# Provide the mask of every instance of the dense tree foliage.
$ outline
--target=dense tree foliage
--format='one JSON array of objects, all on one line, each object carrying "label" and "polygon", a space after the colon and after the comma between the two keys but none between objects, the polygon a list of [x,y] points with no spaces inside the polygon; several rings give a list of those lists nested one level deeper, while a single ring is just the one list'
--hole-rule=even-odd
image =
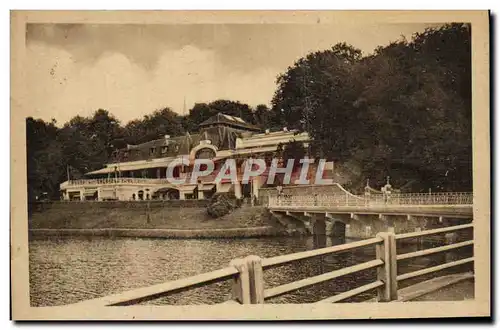
[{"label": "dense tree foliage", "polygon": [[158,110],[149,115],[144,116],[142,120],[134,120],[128,123],[125,127],[125,140],[130,144],[138,144],[162,137],[166,134],[173,136],[179,135],[183,133],[184,129],[182,125],[182,118],[169,108],[163,108],[165,109]]},{"label": "dense tree foliage", "polygon": [[310,54],[299,60],[277,79],[278,87],[272,102],[274,112],[281,113],[285,122],[290,126],[309,131],[316,142],[318,156],[335,160],[340,164],[355,160],[362,169],[356,188],[360,188],[366,177],[376,184],[382,184],[387,175],[391,176],[393,183],[398,186],[411,184],[411,190],[468,190],[472,189],[471,78],[470,28],[463,24],[451,24],[414,35],[411,41],[401,40],[379,48],[371,56],[363,57],[358,50],[344,43],[336,45],[330,50]]},{"label": "dense tree foliage", "polygon": [[62,146],[58,138],[58,130],[54,121],[47,123],[42,120],[35,120],[32,118],[27,118],[27,139],[26,143],[27,147],[27,165],[28,171],[27,175],[28,193],[29,200],[33,200],[37,196],[42,196],[42,193],[47,193],[50,197],[58,193],[58,185],[65,165],[62,161]]},{"label": "dense tree foliage", "polygon": [[[76,116],[59,128],[55,121],[49,122],[27,118],[28,193],[30,200],[47,192],[50,198],[58,198],[59,183],[68,177],[79,178],[86,172],[102,167],[115,149],[160,138],[166,134],[174,136],[188,132],[197,132],[199,124],[219,112],[239,117],[264,129],[296,128],[308,131],[316,142],[311,144],[312,155],[336,161],[337,165],[352,164],[361,169],[352,180],[354,189],[361,188],[367,177],[375,185],[384,185],[386,176],[390,176],[394,186],[416,191],[431,189],[438,190],[472,190],[471,61],[470,28],[464,24],[451,24],[414,35],[410,41],[403,39],[376,49],[373,54],[363,57],[361,51],[345,43],[340,43],[327,50],[311,53],[297,61],[277,78],[277,89],[271,103],[271,110],[265,104],[253,108],[246,104],[229,100],[216,100],[211,103],[196,103],[186,116],[180,116],[167,107],[123,125],[108,111],[99,108],[91,117]],[[286,159],[302,152],[293,144],[281,151]]]}]

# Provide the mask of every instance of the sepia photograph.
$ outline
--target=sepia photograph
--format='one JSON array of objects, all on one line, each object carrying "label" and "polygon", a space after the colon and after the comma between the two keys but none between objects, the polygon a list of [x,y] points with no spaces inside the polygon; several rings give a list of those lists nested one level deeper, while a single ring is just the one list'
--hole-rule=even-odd
[{"label": "sepia photograph", "polygon": [[11,268],[13,319],[186,319],[347,319],[490,316],[490,168],[489,13],[485,11],[434,11],[174,12],[12,11],[11,16]]}]

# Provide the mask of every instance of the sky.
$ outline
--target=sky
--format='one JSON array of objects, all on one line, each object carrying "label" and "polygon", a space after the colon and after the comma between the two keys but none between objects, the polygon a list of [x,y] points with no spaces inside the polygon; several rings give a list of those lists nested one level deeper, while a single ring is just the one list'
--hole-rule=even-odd
[{"label": "sky", "polygon": [[89,116],[99,108],[108,110],[124,124],[161,108],[168,107],[180,114],[188,111],[196,103],[225,99],[243,102],[254,107],[259,104],[269,105],[276,88],[276,78],[297,60],[311,52],[328,49],[339,42],[346,42],[362,50],[364,55],[370,54],[377,46],[385,45],[404,36],[409,39],[413,33],[423,31],[430,24],[417,24],[337,25],[333,24],[174,24],[169,25],[111,24],[28,24],[26,34],[26,46],[27,106],[30,116],[47,120],[55,118],[60,126],[76,115]]}]

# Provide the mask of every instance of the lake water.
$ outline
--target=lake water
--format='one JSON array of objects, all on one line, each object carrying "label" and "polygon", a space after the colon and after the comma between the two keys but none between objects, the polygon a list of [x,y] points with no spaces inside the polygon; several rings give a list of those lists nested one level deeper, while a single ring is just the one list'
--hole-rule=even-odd
[{"label": "lake water", "polygon": [[[157,284],[226,267],[232,259],[252,255],[263,257],[269,257],[313,249],[337,244],[329,237],[324,236],[319,238],[307,237],[279,237],[247,239],[147,239],[94,237],[90,238],[54,238],[32,239],[29,246],[30,264],[30,294],[32,306],[49,306],[62,305],[121,292],[139,287]],[[286,283],[374,259],[375,255],[375,247],[367,247],[344,253],[313,258],[273,269],[265,270],[264,275],[266,288]],[[313,302],[373,281],[376,275],[373,269],[345,276],[333,281],[326,282],[266,301],[270,303],[304,303]],[[230,297],[230,285],[229,280],[150,301],[143,304],[209,304],[223,302]],[[420,262],[403,267],[409,269],[428,266],[435,261],[424,258]],[[356,300],[363,300],[373,296],[373,292],[356,297]]]}]

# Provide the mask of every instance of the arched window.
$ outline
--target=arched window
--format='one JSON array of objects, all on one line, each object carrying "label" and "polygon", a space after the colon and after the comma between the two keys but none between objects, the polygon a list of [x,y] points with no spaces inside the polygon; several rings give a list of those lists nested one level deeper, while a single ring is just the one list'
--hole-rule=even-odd
[{"label": "arched window", "polygon": [[211,159],[215,157],[215,152],[213,149],[209,148],[202,148],[196,152],[195,157],[197,159]]}]

